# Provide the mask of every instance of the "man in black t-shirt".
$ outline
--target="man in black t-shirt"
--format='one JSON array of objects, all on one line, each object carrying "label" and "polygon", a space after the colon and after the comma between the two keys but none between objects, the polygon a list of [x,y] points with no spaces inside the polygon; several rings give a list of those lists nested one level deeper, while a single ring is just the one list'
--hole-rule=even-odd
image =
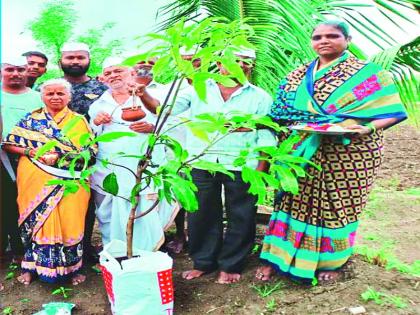
[{"label": "man in black t-shirt", "polygon": [[[68,106],[72,110],[85,116],[89,122],[88,112],[90,105],[100,97],[107,89],[105,85],[94,78],[90,77],[86,74],[90,65],[90,53],[89,48],[86,44],[80,43],[65,43],[61,49],[61,56],[59,64],[64,73],[64,77],[72,86],[72,97]],[[94,248],[91,243],[91,239],[92,235],[95,218],[95,206],[91,198],[85,221],[84,248],[84,262],[98,263],[98,256]]]}]

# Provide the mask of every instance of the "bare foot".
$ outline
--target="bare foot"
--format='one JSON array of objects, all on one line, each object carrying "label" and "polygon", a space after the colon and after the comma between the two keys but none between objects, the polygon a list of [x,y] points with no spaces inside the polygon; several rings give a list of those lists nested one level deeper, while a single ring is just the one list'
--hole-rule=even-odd
[{"label": "bare foot", "polygon": [[203,271],[194,269],[193,270],[189,270],[182,273],[182,278],[187,280],[191,280],[200,277],[206,273],[207,272]]},{"label": "bare foot", "polygon": [[17,279],[18,281],[26,286],[30,284],[32,280],[32,277],[31,273],[27,272],[24,273],[17,277]]},{"label": "bare foot", "polygon": [[221,271],[217,280],[216,279],[216,283],[223,284],[230,284],[238,282],[240,280],[241,276],[239,273],[229,273],[222,271]]},{"label": "bare foot", "polygon": [[255,276],[256,278],[257,279],[261,281],[267,281],[271,280],[272,276],[275,272],[275,271],[272,266],[266,265],[265,265],[258,268],[257,269]]},{"label": "bare foot", "polygon": [[78,285],[82,283],[86,280],[86,276],[81,274],[76,274],[76,275],[72,277],[71,281],[73,285]]},{"label": "bare foot", "polygon": [[317,277],[319,282],[324,283],[333,283],[338,281],[341,280],[341,272],[339,271],[323,271],[319,272]]}]

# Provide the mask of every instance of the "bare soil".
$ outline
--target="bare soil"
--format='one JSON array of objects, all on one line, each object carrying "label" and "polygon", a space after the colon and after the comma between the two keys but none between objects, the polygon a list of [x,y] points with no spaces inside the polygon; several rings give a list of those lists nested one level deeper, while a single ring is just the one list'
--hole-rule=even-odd
[{"label": "bare soil", "polygon": [[[277,277],[268,285],[272,288],[279,282],[278,290],[265,297],[261,297],[255,288],[262,288],[260,284],[254,280],[255,269],[258,265],[258,253],[252,254],[240,283],[229,285],[220,285],[215,283],[216,274],[210,274],[193,281],[186,281],[181,278],[181,272],[192,267],[187,254],[183,253],[176,256],[174,261],[175,313],[184,315],[220,314],[349,314],[347,307],[363,306],[368,314],[420,314],[420,277],[393,271],[388,271],[383,267],[368,263],[364,257],[356,255],[354,259],[356,270],[356,277],[330,286],[313,286],[296,283],[285,277]],[[386,157],[380,174],[361,222],[358,243],[379,249],[386,247],[394,252],[401,261],[411,263],[420,259],[420,153],[419,139],[420,132],[409,126],[403,125],[386,133]],[[0,310],[10,306],[15,314],[32,314],[41,309],[43,304],[52,301],[67,301],[78,305],[72,314],[110,314],[109,307],[101,277],[88,269],[86,282],[76,287],[67,284],[63,286],[73,289],[66,300],[59,296],[50,293],[60,285],[52,285],[36,281],[26,288],[15,279],[3,280],[8,271],[6,262],[0,270],[0,282],[4,284],[4,289],[0,288]],[[387,294],[401,297],[408,305],[402,309],[392,305],[378,305],[371,301],[367,302],[363,301],[360,296],[369,287]],[[260,240],[265,226],[261,223],[258,227],[259,234],[257,244]]]}]

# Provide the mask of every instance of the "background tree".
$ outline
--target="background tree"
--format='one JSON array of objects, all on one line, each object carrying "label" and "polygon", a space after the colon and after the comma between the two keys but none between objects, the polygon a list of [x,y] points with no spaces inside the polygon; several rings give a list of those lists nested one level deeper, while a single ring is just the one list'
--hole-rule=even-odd
[{"label": "background tree", "polygon": [[[315,55],[310,46],[310,38],[313,27],[327,18],[338,18],[347,21],[351,27],[383,51],[372,59],[376,62],[392,72],[397,83],[403,101],[412,118],[420,123],[420,112],[416,95],[420,94],[418,73],[419,69],[419,40],[414,40],[404,45],[399,45],[396,38],[388,32],[384,25],[396,26],[406,33],[408,38],[413,29],[404,29],[398,24],[397,17],[403,19],[412,24],[414,29],[416,24],[410,17],[401,13],[403,8],[416,14],[419,0],[356,0],[352,1],[344,0],[295,0],[291,1],[275,0],[175,0],[160,9],[159,14],[167,18],[159,27],[164,29],[172,25],[181,18],[193,19],[198,20],[204,16],[223,16],[230,21],[240,18],[246,18],[248,23],[254,28],[255,32],[250,40],[257,48],[257,60],[252,81],[257,85],[272,93],[274,93],[281,78],[298,66],[313,59]],[[349,50],[359,58],[367,59],[367,52],[352,43]],[[367,13],[375,12],[385,20],[380,24],[375,23]]]},{"label": "background tree", "polygon": [[91,65],[87,75],[96,76],[101,72],[101,66],[104,59],[113,54],[121,52],[120,47],[123,42],[119,39],[104,41],[104,36],[114,27],[115,23],[105,23],[102,27],[89,29],[83,34],[77,35],[73,33],[79,19],[72,0],[50,0],[45,2],[38,16],[33,20],[28,23],[27,28],[32,34],[32,36],[39,44],[50,59],[48,71],[40,80],[44,81],[50,78],[62,76],[61,70],[50,65],[57,65],[60,55],[60,49],[65,42],[73,39],[87,44],[91,50]]}]

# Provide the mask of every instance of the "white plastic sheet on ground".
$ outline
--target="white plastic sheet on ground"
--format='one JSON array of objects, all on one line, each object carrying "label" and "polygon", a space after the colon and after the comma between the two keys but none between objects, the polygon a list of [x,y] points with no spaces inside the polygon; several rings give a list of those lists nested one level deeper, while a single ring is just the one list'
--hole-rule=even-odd
[{"label": "white plastic sheet on ground", "polygon": [[154,252],[145,251],[133,249],[134,256],[140,256],[127,260],[123,260],[121,265],[115,258],[126,256],[126,243],[119,240],[114,240],[105,246],[103,251],[100,254],[100,263],[105,286],[111,306],[113,314],[120,315],[173,315],[174,296],[172,280],[172,259],[166,254],[158,251]]}]

